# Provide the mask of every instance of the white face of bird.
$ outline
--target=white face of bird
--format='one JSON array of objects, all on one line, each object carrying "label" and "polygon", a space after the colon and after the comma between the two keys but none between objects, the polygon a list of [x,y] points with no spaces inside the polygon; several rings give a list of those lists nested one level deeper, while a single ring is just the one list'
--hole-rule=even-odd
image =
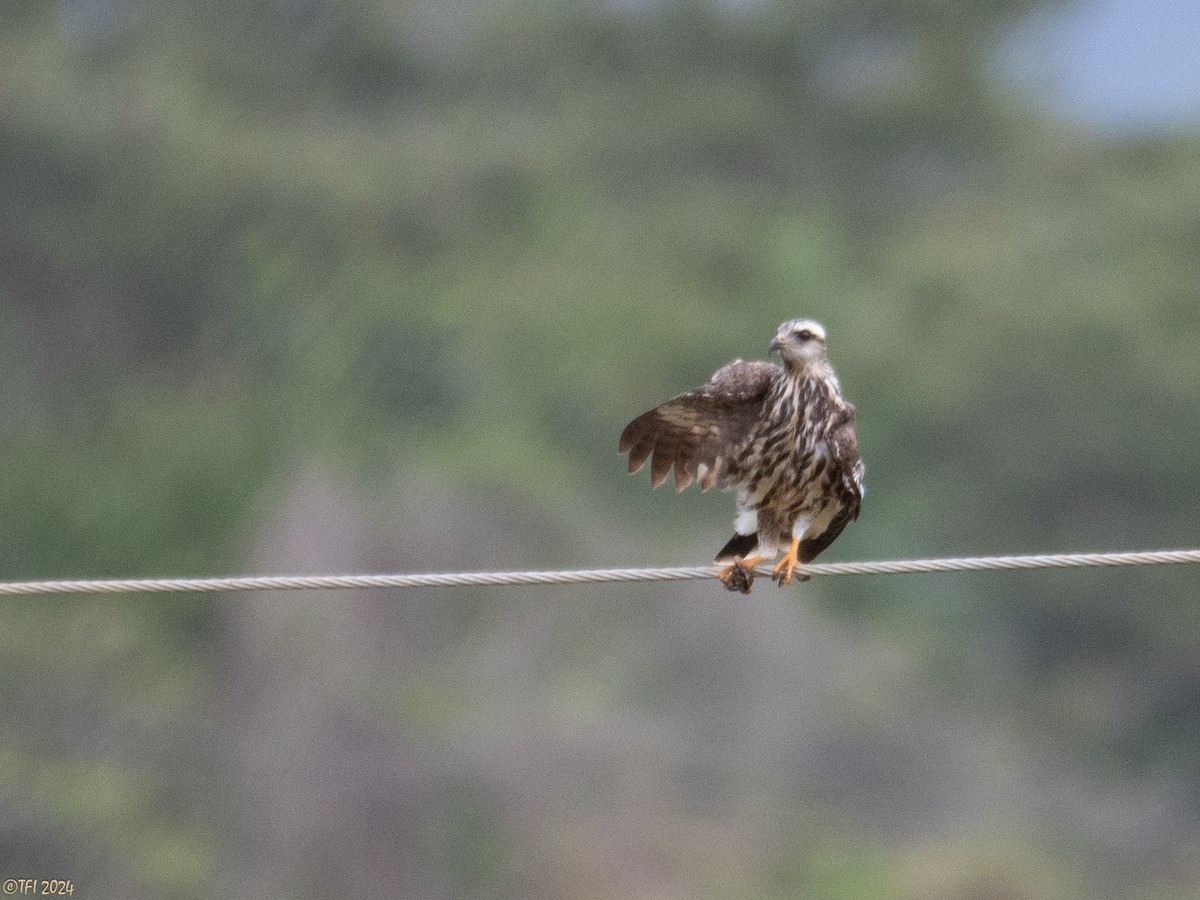
[{"label": "white face of bird", "polygon": [[826,359],[826,337],[824,328],[812,319],[795,319],[782,324],[769,347],[770,352],[779,352],[785,363],[797,364],[805,368],[824,363]]}]

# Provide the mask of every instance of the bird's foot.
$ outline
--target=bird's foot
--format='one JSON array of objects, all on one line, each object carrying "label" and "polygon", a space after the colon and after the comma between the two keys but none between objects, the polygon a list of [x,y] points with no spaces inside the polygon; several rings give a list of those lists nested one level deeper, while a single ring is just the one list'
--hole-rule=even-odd
[{"label": "bird's foot", "polygon": [[741,558],[736,556],[733,563],[717,572],[716,576],[728,590],[749,594],[751,589],[755,573],[753,568],[765,559],[761,557]]},{"label": "bird's foot", "polygon": [[[788,552],[775,566],[771,577],[781,586],[790,584],[793,579],[795,570],[799,564],[798,552],[800,543],[798,539],[794,539]],[[801,573],[798,577],[801,582],[810,580],[810,576]]]}]

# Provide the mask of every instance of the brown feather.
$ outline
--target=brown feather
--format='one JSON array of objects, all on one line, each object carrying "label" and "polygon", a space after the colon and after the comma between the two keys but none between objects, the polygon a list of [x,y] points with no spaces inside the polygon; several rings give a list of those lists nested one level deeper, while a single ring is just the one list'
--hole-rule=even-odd
[{"label": "brown feather", "polygon": [[845,414],[830,434],[831,463],[838,472],[832,489],[842,504],[842,508],[824,531],[802,541],[800,548],[800,562],[808,563],[832,544],[850,522],[857,519],[860,511],[863,491],[864,466],[859,456],[855,420],[855,407],[847,402]]},{"label": "brown feather", "polygon": [[696,480],[701,465],[706,473],[698,478],[701,489],[706,490],[720,482],[727,469],[723,459],[736,453],[762,412],[762,404],[772,385],[783,375],[780,367],[768,362],[735,360],[720,369],[701,387],[678,396],[638,416],[624,429],[619,442],[620,452],[629,452],[629,472],[637,472],[651,455],[651,480],[654,487],[664,483],[670,471],[674,467],[676,488],[681,491]]},{"label": "brown feather", "polygon": [[653,487],[657,487],[664,483],[674,461],[674,457],[669,448],[660,443],[655,449],[651,462],[651,479]]},{"label": "brown feather", "polygon": [[675,484],[677,492],[680,492],[687,488],[694,480],[694,475],[692,471],[689,471],[689,465],[685,462],[681,462],[677,460],[675,466]]}]

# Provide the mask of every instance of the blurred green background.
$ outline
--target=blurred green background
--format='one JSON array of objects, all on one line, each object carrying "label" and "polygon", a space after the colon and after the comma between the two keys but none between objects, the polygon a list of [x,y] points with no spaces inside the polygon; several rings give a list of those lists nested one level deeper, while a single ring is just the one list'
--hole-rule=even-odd
[{"label": "blurred green background", "polygon": [[[846,394],[857,404],[869,491],[864,510],[827,559],[1196,546],[1200,461],[1200,130],[1194,122],[1093,124],[1055,101],[1054,70],[1010,65],[1066,7],[1029,0],[735,2],[488,0],[15,0],[0,7],[0,579],[703,564],[729,535],[730,497],[650,490],[647,476],[627,477],[615,444],[624,422],[739,356],[761,359],[779,321],[804,314],[823,321]],[[740,597],[709,583],[188,597],[10,598],[0,601],[0,877],[72,878],[82,897],[773,898],[993,900],[1194,898],[1200,875],[1200,623],[1194,567],[829,579]]]}]

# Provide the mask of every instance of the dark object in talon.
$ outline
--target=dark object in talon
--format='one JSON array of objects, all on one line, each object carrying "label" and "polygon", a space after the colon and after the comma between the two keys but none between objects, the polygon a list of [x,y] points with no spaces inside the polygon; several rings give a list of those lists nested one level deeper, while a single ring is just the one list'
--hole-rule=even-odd
[{"label": "dark object in talon", "polygon": [[743,565],[740,561],[736,561],[728,570],[717,576],[728,590],[750,594],[755,574],[753,569]]}]

